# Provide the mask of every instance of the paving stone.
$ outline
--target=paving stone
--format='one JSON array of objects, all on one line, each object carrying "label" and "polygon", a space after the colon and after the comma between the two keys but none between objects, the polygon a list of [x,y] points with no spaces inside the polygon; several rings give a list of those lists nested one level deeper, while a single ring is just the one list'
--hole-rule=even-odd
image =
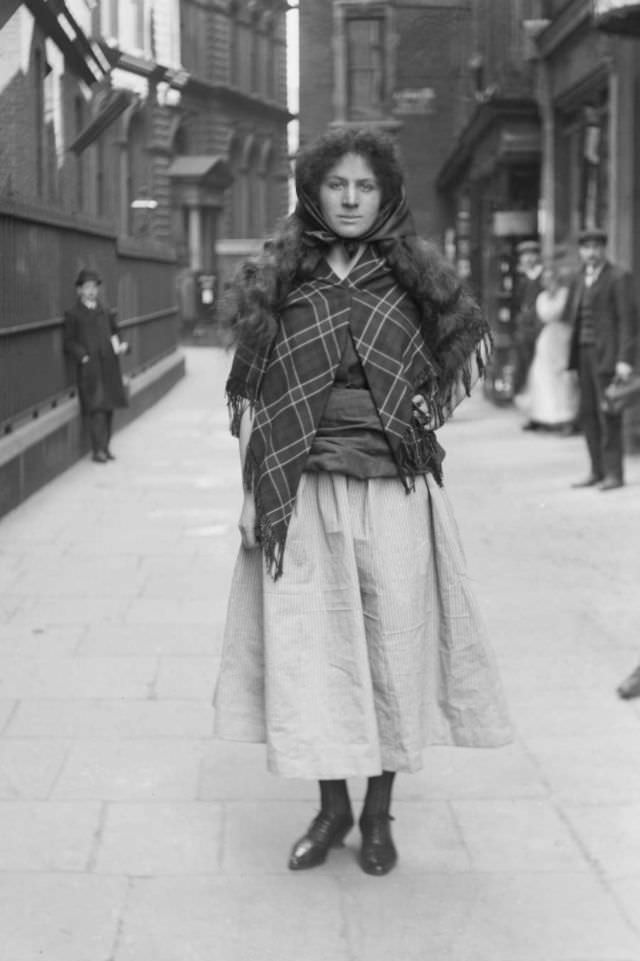
[{"label": "paving stone", "polygon": [[213,709],[206,702],[190,700],[71,700],[61,701],[49,700],[25,700],[20,703],[4,733],[9,737],[102,738],[160,738],[205,738],[211,735],[213,722]]},{"label": "paving stone", "polygon": [[221,805],[200,803],[169,804],[154,802],[145,804],[109,804],[95,869],[98,873],[121,874],[132,876],[200,875],[220,873],[220,868],[223,816]]},{"label": "paving stone", "polygon": [[550,803],[545,800],[518,799],[495,801],[473,801],[457,800],[452,803],[453,811],[470,855],[472,869],[479,871],[589,871],[590,866],[565,823]]},{"label": "paving stone", "polygon": [[[563,812],[589,855],[609,879],[615,879],[636,874],[640,877],[640,803],[629,804],[579,805],[568,804],[563,806]],[[640,901],[638,901],[638,919],[640,923]]]},{"label": "paving stone", "polygon": [[615,961],[640,957],[640,936],[632,930],[616,904],[615,899],[606,892],[597,878],[588,874],[553,873],[523,874],[490,874],[481,876],[476,895],[452,945],[451,961],[537,961],[544,958],[556,961]]},{"label": "paving stone", "polygon": [[181,699],[198,699],[211,702],[220,665],[220,659],[216,657],[170,657],[164,656],[160,660],[155,688],[155,693],[158,698]]},{"label": "paving stone", "polygon": [[15,710],[17,705],[17,702],[7,699],[2,699],[0,702],[0,736],[2,735],[10,717]]},{"label": "paving stone", "polygon": [[412,775],[398,777],[395,789],[396,798],[407,800],[419,800],[469,798],[499,798],[532,797],[546,795],[546,789],[535,766],[525,754],[518,744],[513,744],[494,749],[483,749],[431,747],[424,750],[422,771]]},{"label": "paving stone", "polygon": [[633,707],[614,696],[612,689],[601,684],[592,688],[551,690],[545,685],[530,685],[527,690],[520,688],[518,699],[511,698],[513,719],[518,732],[526,741],[537,738],[549,738],[557,736],[587,738],[601,735],[602,731],[619,732],[619,736],[632,736],[640,733],[640,717]]},{"label": "paving stone", "polygon": [[15,740],[3,738],[0,741],[0,799],[39,799],[48,798],[70,748],[66,743],[53,740]]},{"label": "paving stone", "polygon": [[316,874],[312,877],[283,877],[265,885],[265,878],[243,877],[141,880],[135,882],[114,961],[282,961],[354,961],[344,940],[339,888],[336,881]]},{"label": "paving stone", "polygon": [[41,872],[60,871],[82,871],[86,870],[100,821],[102,806],[99,802],[68,802],[0,801],[0,871],[37,871]]},{"label": "paving stone", "polygon": [[519,705],[521,690],[544,689],[550,697],[560,698],[566,690],[576,689],[582,691],[593,689],[605,693],[611,698],[611,693],[620,678],[620,672],[610,651],[600,650],[575,651],[575,646],[572,652],[549,650],[545,653],[514,651],[500,657],[500,663],[503,679],[514,701]]},{"label": "paving stone", "polygon": [[205,745],[201,767],[198,794],[200,800],[246,801],[253,798],[288,801],[303,799],[310,805],[317,805],[319,795],[317,783],[309,780],[278,777],[267,771],[266,764],[266,750],[264,745],[215,739]]},{"label": "paving stone", "polygon": [[62,627],[41,627],[24,624],[21,618],[14,620],[9,630],[4,632],[0,631],[0,657],[67,657],[73,654],[85,632],[85,624],[66,625]]},{"label": "paving stone", "polygon": [[64,625],[84,625],[93,621],[118,622],[122,620],[131,604],[131,598],[124,596],[116,596],[96,598],[75,597],[72,604],[69,599],[20,597],[15,617],[26,630],[49,628]]},{"label": "paving stone", "polygon": [[43,658],[0,658],[0,696],[14,698],[102,698],[106,697],[143,698],[149,695],[157,672],[157,660],[153,658],[79,658],[75,657]]},{"label": "paving stone", "polygon": [[215,631],[210,624],[186,624],[170,620],[159,623],[119,624],[115,627],[89,623],[77,648],[76,654],[89,656],[104,655],[146,656],[164,654],[178,656],[197,656],[214,655],[217,649]]},{"label": "paving stone", "polygon": [[54,793],[55,799],[154,800],[195,800],[203,749],[200,742],[182,739],[160,740],[147,739],[111,741],[95,739],[72,744]]},{"label": "paving stone", "polygon": [[0,946],[0,961],[90,961],[111,958],[117,935],[119,920],[127,897],[127,884],[126,879],[55,873],[41,874],[0,873],[0,928],[2,935]]},{"label": "paving stone", "polygon": [[156,624],[160,625],[165,622],[180,622],[186,625],[212,625],[217,623],[224,617],[225,605],[221,598],[217,604],[212,601],[192,601],[186,604],[180,598],[169,598],[136,598],[131,604],[126,616],[126,623],[131,625],[144,624]]},{"label": "paving stone", "polygon": [[633,876],[613,880],[609,882],[609,886],[632,930],[640,936],[640,913],[638,909],[640,902],[640,873],[636,862]]},{"label": "paving stone", "polygon": [[528,738],[527,745],[551,789],[561,801],[601,803],[640,801],[640,766],[638,762],[637,738],[633,736],[621,738],[618,732],[583,737]]}]

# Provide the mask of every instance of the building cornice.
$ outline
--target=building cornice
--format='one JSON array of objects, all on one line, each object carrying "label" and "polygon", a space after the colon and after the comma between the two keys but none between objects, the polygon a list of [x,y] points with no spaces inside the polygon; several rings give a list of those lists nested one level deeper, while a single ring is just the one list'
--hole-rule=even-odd
[{"label": "building cornice", "polygon": [[255,94],[249,94],[233,86],[222,83],[214,83],[190,74],[185,84],[185,93],[192,92],[201,95],[213,96],[231,105],[242,107],[253,112],[257,111],[271,116],[286,123],[296,118],[285,106]]}]

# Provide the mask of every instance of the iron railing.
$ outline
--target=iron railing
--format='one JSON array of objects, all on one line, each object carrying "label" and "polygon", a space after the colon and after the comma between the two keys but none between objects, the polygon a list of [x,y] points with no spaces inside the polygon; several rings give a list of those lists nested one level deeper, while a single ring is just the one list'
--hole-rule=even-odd
[{"label": "iron railing", "polygon": [[56,212],[45,212],[0,201],[0,437],[75,392],[74,372],[62,350],[63,311],[75,299],[74,282],[80,267],[91,266],[102,276],[105,306],[116,309],[124,338],[130,343],[130,352],[123,360],[124,373],[132,376],[176,349],[180,335],[175,286],[175,264],[170,251],[126,240],[118,240],[111,230],[90,223],[81,224]]}]

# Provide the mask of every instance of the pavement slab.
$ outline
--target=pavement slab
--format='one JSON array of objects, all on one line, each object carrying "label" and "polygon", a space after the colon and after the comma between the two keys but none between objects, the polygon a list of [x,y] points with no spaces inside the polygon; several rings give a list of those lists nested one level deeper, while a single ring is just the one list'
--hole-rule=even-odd
[{"label": "pavement slab", "polygon": [[114,961],[211,961],[218,958],[232,961],[351,961],[352,955],[345,939],[340,887],[336,881],[327,877],[286,877],[265,885],[265,878],[239,875],[234,877],[157,879],[137,880],[128,904]]},{"label": "pavement slab", "polygon": [[0,873],[0,961],[102,961],[112,957],[122,912],[128,894],[128,881],[122,878],[98,877],[85,874],[41,873]]},{"label": "pavement slab", "polygon": [[[0,522],[0,961],[435,961],[640,961],[640,701],[621,702],[614,689],[640,660],[637,625],[640,621],[640,457],[628,457],[628,487],[612,495],[569,488],[585,465],[584,441],[522,432],[514,410],[494,407],[477,391],[442,430],[447,490],[461,530],[470,572],[494,646],[514,724],[514,743],[499,749],[427,748],[421,773],[396,778],[393,830],[401,860],[388,878],[366,877],[357,864],[359,829],[316,870],[293,875],[286,867],[290,849],[319,807],[315,782],[277,778],[267,771],[265,745],[214,740],[212,698],[219,662],[228,591],[238,546],[237,519],[241,500],[237,445],[228,432],[222,390],[231,357],[222,350],[187,349],[187,376],[160,402],[113,437],[117,461],[103,467],[82,459]],[[356,817],[367,785],[361,777],[349,784]]]}]

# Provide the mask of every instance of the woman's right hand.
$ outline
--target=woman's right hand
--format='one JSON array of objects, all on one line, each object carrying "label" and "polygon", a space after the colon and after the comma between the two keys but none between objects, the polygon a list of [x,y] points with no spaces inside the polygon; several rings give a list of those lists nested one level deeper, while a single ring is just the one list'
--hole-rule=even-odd
[{"label": "woman's right hand", "polygon": [[253,492],[249,491],[245,491],[238,527],[241,535],[242,546],[248,550],[256,549],[259,545],[256,535],[256,510]]}]

